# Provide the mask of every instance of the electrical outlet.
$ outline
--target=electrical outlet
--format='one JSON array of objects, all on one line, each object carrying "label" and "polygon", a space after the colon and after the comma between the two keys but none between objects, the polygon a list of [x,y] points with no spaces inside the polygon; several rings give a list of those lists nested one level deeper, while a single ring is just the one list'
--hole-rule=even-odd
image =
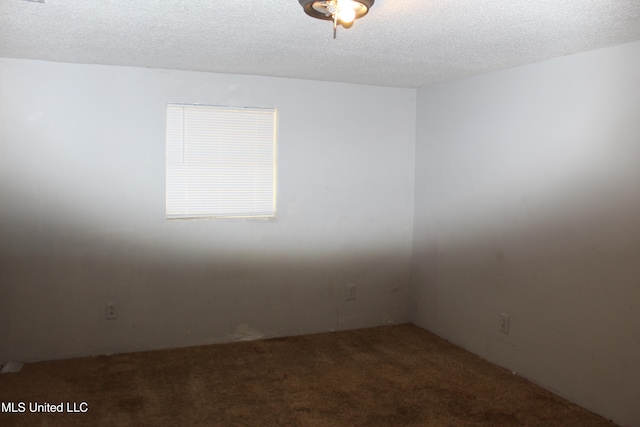
[{"label": "electrical outlet", "polygon": [[510,322],[510,316],[506,314],[502,313],[501,315],[500,313],[500,330],[502,333],[509,334]]},{"label": "electrical outlet", "polygon": [[106,319],[108,320],[112,320],[117,319],[116,304],[108,303],[110,304],[106,304]]},{"label": "electrical outlet", "polygon": [[356,285],[354,284],[347,284],[346,287],[346,299],[347,301],[351,301],[356,300]]}]

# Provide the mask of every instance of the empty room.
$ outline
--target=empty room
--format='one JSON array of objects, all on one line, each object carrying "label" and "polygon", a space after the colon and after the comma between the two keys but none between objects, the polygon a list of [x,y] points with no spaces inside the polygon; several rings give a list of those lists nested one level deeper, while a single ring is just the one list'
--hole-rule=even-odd
[{"label": "empty room", "polygon": [[640,426],[640,2],[636,0],[442,1],[343,0],[177,1],[0,0],[0,425],[39,425],[564,426]]}]

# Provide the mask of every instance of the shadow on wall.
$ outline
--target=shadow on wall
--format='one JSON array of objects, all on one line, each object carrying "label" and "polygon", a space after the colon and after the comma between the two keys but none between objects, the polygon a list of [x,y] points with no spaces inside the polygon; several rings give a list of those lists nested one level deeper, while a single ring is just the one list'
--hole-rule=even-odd
[{"label": "shadow on wall", "polygon": [[[268,222],[233,220],[205,221],[163,221],[156,235],[147,230],[112,233],[34,224],[31,229],[23,220],[17,229],[4,221],[2,243],[0,250],[2,332],[0,360],[26,361],[121,352],[347,329],[408,321],[409,255],[390,247],[362,247],[343,238],[337,247],[328,247],[321,242],[315,247],[309,236],[301,236],[296,240],[305,242],[287,247],[287,237],[277,242],[277,234],[254,236],[247,230],[275,225]],[[357,301],[346,301],[345,286],[348,282],[357,284]],[[117,320],[105,320],[106,303],[116,303]],[[44,228],[50,232],[38,234]]]},{"label": "shadow on wall", "polygon": [[[640,371],[636,362],[640,356],[640,195],[633,180],[623,187],[612,186],[609,191],[590,193],[566,188],[553,194],[515,197],[476,210],[438,207],[432,216],[417,223],[416,230],[413,298],[416,305],[412,321],[452,342],[470,350],[596,412],[638,419],[634,397],[640,393]],[[509,335],[500,332],[499,313],[508,313],[511,317]]]},{"label": "shadow on wall", "polygon": [[[474,342],[475,352],[491,352],[484,339],[505,338],[497,333],[497,315],[502,311],[509,311],[525,318],[524,322],[536,326],[539,336],[529,341],[533,347],[548,334],[587,336],[596,332],[606,340],[619,338],[629,343],[640,344],[640,330],[632,337],[609,332],[620,330],[619,325],[640,324],[640,262],[640,192],[636,190],[640,177],[640,152],[633,136],[638,125],[626,120],[622,129],[604,137],[604,130],[595,136],[576,129],[572,139],[562,140],[577,124],[571,121],[556,140],[544,131],[516,144],[498,129],[498,142],[472,138],[464,135],[487,135],[491,123],[479,122],[452,136],[452,143],[427,149],[429,160],[419,165],[416,205],[416,231],[414,235],[414,271],[420,316],[437,331],[455,342]],[[517,331],[508,338],[513,344]]]},{"label": "shadow on wall", "polygon": [[[640,147],[637,143],[638,125],[629,120],[604,124],[597,134],[587,132],[595,127],[571,123],[557,136],[555,125],[517,139],[497,123],[481,117],[459,132],[447,128],[453,136],[436,146],[424,145],[417,163],[416,223],[414,238],[414,322],[439,335],[595,411],[634,419],[636,405],[632,397],[640,393],[640,372],[635,361],[640,359],[640,212]],[[510,334],[500,332],[499,313],[511,314]]]}]

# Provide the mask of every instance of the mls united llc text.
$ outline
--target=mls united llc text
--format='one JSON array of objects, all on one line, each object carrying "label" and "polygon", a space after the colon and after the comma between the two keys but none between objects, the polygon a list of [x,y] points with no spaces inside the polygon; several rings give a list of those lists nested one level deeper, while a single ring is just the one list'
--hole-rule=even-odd
[{"label": "mls united llc text", "polygon": [[42,403],[34,402],[1,402],[1,412],[6,413],[23,413],[27,412],[34,413],[83,413],[88,412],[89,406],[87,402],[62,402],[54,404],[46,402]]}]

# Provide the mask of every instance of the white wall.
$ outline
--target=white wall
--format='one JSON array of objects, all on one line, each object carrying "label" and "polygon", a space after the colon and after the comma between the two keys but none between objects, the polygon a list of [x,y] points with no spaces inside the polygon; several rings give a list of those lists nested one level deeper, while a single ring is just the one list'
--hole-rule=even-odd
[{"label": "white wall", "polygon": [[[440,85],[419,90],[417,107],[414,281],[414,322],[421,326],[621,424],[640,426],[640,183],[640,42],[636,42]],[[508,335],[499,332],[499,313],[511,314],[511,329]]]},{"label": "white wall", "polygon": [[[239,339],[301,334],[409,321],[408,306],[412,235],[416,90],[411,90],[244,76],[0,59],[0,360],[28,361],[210,343]],[[165,221],[165,105],[170,102],[278,108],[278,212],[276,220],[217,220]],[[117,303],[118,320],[105,321],[105,303]],[[345,302],[344,285],[357,284],[357,301]]]}]

